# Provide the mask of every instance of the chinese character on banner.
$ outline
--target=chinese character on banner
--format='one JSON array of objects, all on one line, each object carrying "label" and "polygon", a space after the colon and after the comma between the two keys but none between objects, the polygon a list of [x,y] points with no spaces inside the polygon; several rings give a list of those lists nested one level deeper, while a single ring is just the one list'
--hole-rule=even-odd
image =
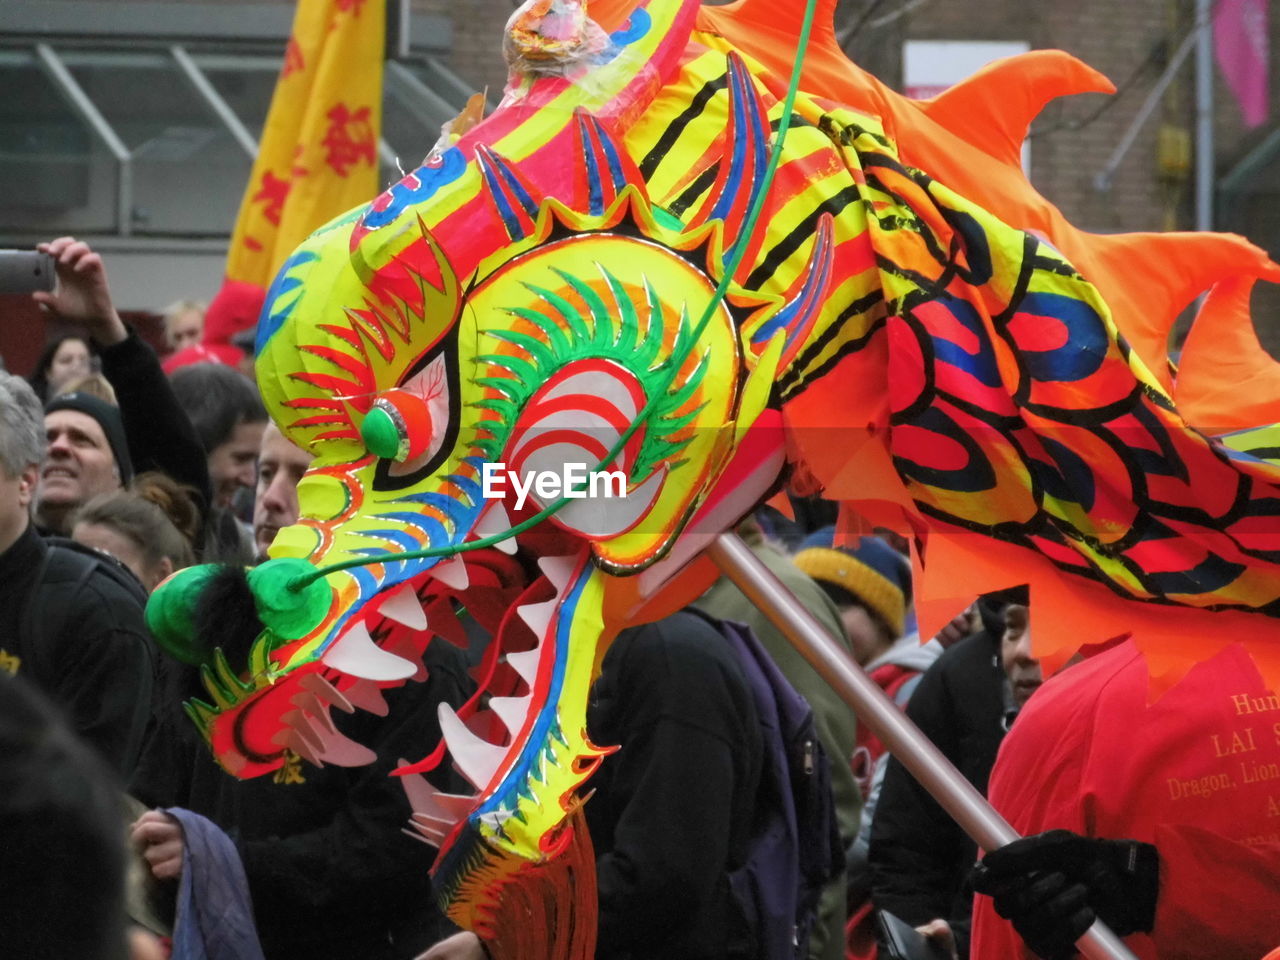
[{"label": "chinese character on banner", "polygon": [[376,140],[370,118],[370,108],[365,106],[351,112],[346,104],[338,103],[328,113],[330,124],[322,143],[326,150],[326,163],[342,177],[346,177],[349,169],[362,161],[372,167],[376,159]]},{"label": "chinese character on banner", "polygon": [[294,72],[305,69],[304,56],[301,47],[294,36],[290,36],[285,51],[283,68],[280,79],[290,76]]},{"label": "chinese character on banner", "polygon": [[263,173],[260,188],[253,196],[253,201],[261,201],[264,205],[263,214],[267,220],[273,224],[278,225],[291,184],[291,180],[278,178],[268,169]]}]

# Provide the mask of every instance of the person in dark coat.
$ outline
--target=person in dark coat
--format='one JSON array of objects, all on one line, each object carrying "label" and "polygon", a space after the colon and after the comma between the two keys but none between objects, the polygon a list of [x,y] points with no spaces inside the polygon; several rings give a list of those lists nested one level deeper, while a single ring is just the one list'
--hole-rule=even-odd
[{"label": "person in dark coat", "polygon": [[29,517],[44,449],[43,412],[27,382],[10,374],[0,374],[0,671],[25,677],[64,711],[73,730],[97,750],[119,775],[127,777],[133,771],[151,713],[153,682],[153,649],[143,621],[143,593],[126,570],[108,570],[116,561],[81,555],[64,547],[51,547],[40,535]]},{"label": "person in dark coat", "polygon": [[[754,934],[730,888],[729,874],[743,864],[748,854],[753,810],[760,799],[763,741],[751,690],[730,645],[705,617],[684,610],[661,621],[622,631],[606,655],[588,707],[588,732],[593,743],[620,746],[617,752],[605,758],[589,784],[594,793],[584,807],[596,858],[599,912],[596,960],[746,960],[757,956]],[[475,934],[463,931],[439,943],[419,960],[485,960],[487,954]]]},{"label": "person in dark coat", "polygon": [[[877,909],[889,912],[915,927],[927,927],[940,940],[953,939],[958,957],[967,958],[973,894],[965,880],[977,856],[976,846],[895,757],[889,759],[870,840],[871,896]],[[1005,608],[1011,603],[1026,603],[1025,587],[980,597],[978,607],[984,628],[946,650],[923,675],[907,707],[906,714],[983,795],[1006,727],[1006,679],[1000,658]]]},{"label": "person in dark coat", "polygon": [[[341,734],[374,752],[378,758],[366,766],[315,768],[291,752],[275,775],[240,781],[220,769],[173,697],[130,785],[130,793],[148,807],[183,807],[206,817],[232,837],[243,863],[260,940],[266,960],[404,960],[439,938],[442,918],[434,907],[430,877],[434,850],[403,835],[413,812],[399,778],[390,775],[402,757],[422,757],[439,742],[438,704],[462,705],[474,689],[463,652],[437,636],[424,654],[427,679],[383,691],[388,708],[386,718],[360,710],[349,716],[334,710],[333,722]],[[145,814],[133,825],[133,840],[163,890],[180,876],[182,835],[176,821],[158,809]],[[430,778],[448,792],[464,792],[452,771],[438,771]]]},{"label": "person in dark coat", "polygon": [[57,711],[33,686],[0,670],[0,852],[0,940],[5,958],[99,960],[159,960],[164,954],[158,941],[140,929],[125,930],[125,849],[120,824],[123,813],[118,784],[99,757],[69,730]]}]

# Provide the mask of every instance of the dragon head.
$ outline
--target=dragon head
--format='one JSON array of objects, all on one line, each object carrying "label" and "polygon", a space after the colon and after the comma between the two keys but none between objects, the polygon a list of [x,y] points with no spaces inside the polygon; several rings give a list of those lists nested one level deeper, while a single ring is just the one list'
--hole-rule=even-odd
[{"label": "dragon head", "polygon": [[[579,77],[534,72],[516,79],[503,107],[371,203],[319,229],[285,262],[268,294],[258,332],[257,373],[264,400],[283,433],[316,458],[298,488],[301,518],[276,537],[269,560],[248,575],[265,629],[242,664],[216,654],[204,669],[210,700],[187,708],[225,770],[243,778],[278,768],[287,748],[316,763],[365,763],[369,752],[334,731],[330,708],[385,710],[380,690],[422,677],[421,654],[434,636],[465,644],[464,620],[478,621],[492,636],[475,699],[459,710],[441,706],[444,745],[400,770],[419,832],[441,849],[446,890],[547,858],[567,842],[565,823],[579,789],[604,753],[584,731],[588,689],[610,639],[621,626],[693,599],[709,582],[688,568],[707,538],[731,526],[777,483],[784,464],[779,414],[767,407],[778,373],[815,320],[831,270],[831,220],[824,217],[808,244],[812,251],[786,285],[751,290],[727,274],[736,253],[749,267],[758,247],[742,226],[764,176],[769,124],[758,83],[740,58],[729,58],[729,97],[709,124],[735,123],[740,134],[724,140],[722,172],[700,205],[678,216],[652,200],[624,135],[683,57],[698,3],[656,0],[637,9]],[[151,608],[180,623],[202,576],[197,567],[159,590]],[[420,776],[446,749],[476,794],[443,795]],[[530,582],[511,576],[502,552],[539,568]],[[474,903],[467,925],[484,926],[485,904]]]}]

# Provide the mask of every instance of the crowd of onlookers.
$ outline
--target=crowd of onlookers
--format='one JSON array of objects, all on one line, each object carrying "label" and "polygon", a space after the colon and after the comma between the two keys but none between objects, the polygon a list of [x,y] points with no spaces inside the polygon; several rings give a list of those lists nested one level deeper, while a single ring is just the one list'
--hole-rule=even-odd
[{"label": "crowd of onlookers", "polygon": [[[362,713],[335,721],[378,757],[363,768],[311,767],[293,752],[273,777],[241,782],[217,769],[181,709],[182,700],[201,695],[198,654],[185,664],[162,657],[148,635],[142,616],[147,594],[171,573],[201,561],[247,566],[263,560],[277,532],[298,519],[297,485],[312,459],[271,424],[246,367],[256,308],[241,297],[229,304],[179,303],[165,313],[167,354],[162,361],[119,319],[99,255],[65,237],[49,244],[61,283],[38,302],[85,332],[53,341],[28,380],[0,372],[0,676],[0,739],[0,956],[97,958],[164,955],[139,928],[170,937],[168,948],[179,958],[367,958],[484,956],[479,940],[452,927],[433,905],[430,850],[400,836],[412,812],[391,770],[402,755],[440,741],[438,705],[462,705],[475,689],[464,652],[442,641],[427,648],[428,681],[386,692],[386,717]],[[1024,830],[1069,826],[1081,836],[1140,837],[1113,847],[1037,847],[974,873],[978,849],[735,586],[722,580],[699,602],[703,614],[749,625],[793,687],[808,700],[825,756],[844,861],[824,886],[807,947],[814,960],[899,956],[886,945],[890,928],[928,957],[1011,956],[972,946],[975,884],[1041,956],[1069,956],[1071,941],[1098,915],[1128,934],[1152,930],[1158,890],[1170,887],[1173,841],[1162,840],[1158,874],[1154,829],[1024,818]],[[736,825],[760,803],[749,700],[737,667],[719,647],[713,620],[683,614],[622,636],[606,659],[590,719],[594,741],[623,746],[604,766],[586,810],[599,860],[600,958],[749,958],[725,880],[745,842]],[[839,543],[824,504],[798,501],[795,519],[765,507],[738,530],[754,551],[971,783],[986,793],[1000,745],[1033,695],[1069,718],[1028,723],[1083,725],[1106,698],[1095,670],[1078,669],[1085,709],[1059,683],[1057,700],[1037,694],[1044,680],[1032,647],[1027,588],[983,595],[927,643],[917,633],[906,544],[890,532]],[[204,631],[226,650],[247,650],[252,626],[216,621]],[[184,913],[215,913],[197,947],[173,922]],[[128,895],[122,885],[124,821],[137,856]],[[1266,877],[1275,838],[1246,845]],[[1044,740],[1019,748],[1028,765],[1052,760]],[[1005,795],[1052,768],[1024,776],[1004,765]],[[1280,934],[1263,929],[1240,939],[1251,948]],[[126,786],[130,812],[120,810],[110,783]],[[439,770],[438,787],[452,791],[457,775]],[[1122,643],[1090,662],[1133,653]],[[980,899],[979,923],[1000,923]],[[1078,783],[1066,783],[1067,801],[1082,794]],[[1224,684],[1248,675],[1236,664]]]}]

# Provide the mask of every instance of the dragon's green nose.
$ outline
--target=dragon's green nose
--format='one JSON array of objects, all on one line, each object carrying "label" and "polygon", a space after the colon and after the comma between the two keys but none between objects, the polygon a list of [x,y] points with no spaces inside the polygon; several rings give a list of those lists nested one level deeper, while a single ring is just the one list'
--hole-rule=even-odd
[{"label": "dragon's green nose", "polygon": [[[333,592],[312,563],[300,558],[276,558],[247,571],[247,579],[259,618],[273,637],[287,641],[304,637],[323,622],[330,607]],[[179,571],[163,583],[152,593],[146,608],[146,622],[157,643],[171,655],[187,664],[200,665],[206,661],[210,652],[196,647],[194,616],[198,600],[210,581],[222,568],[214,564],[204,564]]]},{"label": "dragon's green nose", "polygon": [[331,605],[332,591],[327,582],[319,575],[316,567],[305,559],[283,557],[266,561],[248,572],[248,581],[254,596],[259,616],[267,628],[278,637],[287,640],[298,639],[308,634],[323,622]]}]

